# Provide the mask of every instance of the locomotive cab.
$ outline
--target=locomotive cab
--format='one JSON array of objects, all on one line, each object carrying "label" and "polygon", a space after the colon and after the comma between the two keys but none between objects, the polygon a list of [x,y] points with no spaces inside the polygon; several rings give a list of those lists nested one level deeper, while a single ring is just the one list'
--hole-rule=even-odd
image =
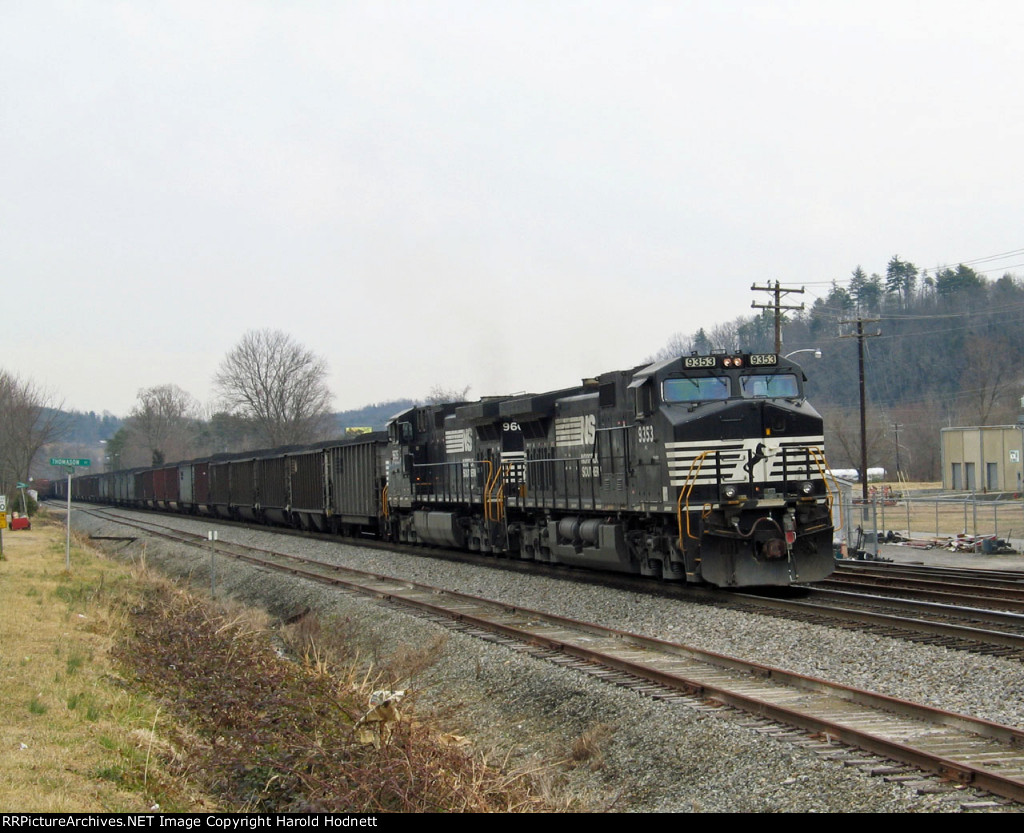
[{"label": "locomotive cab", "polygon": [[[785,584],[822,578],[833,569],[821,417],[804,398],[803,370],[773,354],[734,354],[681,357],[647,368],[634,379],[639,457],[661,465],[647,474],[648,483],[661,482],[663,503],[674,502],[679,531],[677,545],[684,554],[688,574],[695,566],[704,580],[722,586],[750,584]],[[701,555],[697,566],[691,554],[695,547],[706,553],[712,540],[717,554],[713,560]]]}]

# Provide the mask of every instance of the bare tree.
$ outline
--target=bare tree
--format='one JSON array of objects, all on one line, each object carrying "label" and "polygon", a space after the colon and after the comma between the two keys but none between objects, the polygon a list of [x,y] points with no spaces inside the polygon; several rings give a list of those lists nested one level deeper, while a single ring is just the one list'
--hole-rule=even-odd
[{"label": "bare tree", "polygon": [[30,381],[23,380],[5,370],[0,370],[0,424],[4,428],[0,435],[0,484],[6,492],[18,482],[29,478],[33,460],[44,446],[60,439],[67,429],[64,414],[59,409],[60,405],[53,402],[51,396]]},{"label": "bare tree", "polygon": [[325,382],[326,362],[281,331],[264,329],[248,331],[222,362],[214,382],[224,402],[232,411],[251,420],[263,442],[270,446],[313,441],[321,437],[328,428],[329,407],[333,397]]},{"label": "bare tree", "polygon": [[438,404],[460,402],[465,402],[471,386],[467,385],[461,389],[453,388],[446,388],[440,384],[436,384],[430,389],[426,400],[427,404]]},{"label": "bare tree", "polygon": [[130,445],[139,445],[146,450],[153,465],[159,465],[168,460],[185,458],[190,448],[190,431],[199,415],[199,404],[190,394],[173,384],[167,384],[140,390],[137,396],[137,402],[127,421]]},{"label": "bare tree", "polygon": [[1013,420],[1017,412],[1018,398],[1014,395],[1020,390],[1021,382],[1020,369],[1013,346],[1006,338],[995,334],[983,336],[972,335],[967,338],[964,347],[967,368],[962,376],[960,395],[964,399],[959,418],[966,424],[983,426]]},{"label": "bare tree", "polygon": [[[834,467],[860,469],[861,465],[860,443],[861,441],[859,408],[841,408],[835,407],[827,410],[824,415],[825,446],[829,463]],[[891,440],[887,441],[885,433],[886,426],[892,423],[884,413],[874,408],[868,408],[866,415],[866,423],[867,459],[869,468],[881,465],[889,459]]]}]

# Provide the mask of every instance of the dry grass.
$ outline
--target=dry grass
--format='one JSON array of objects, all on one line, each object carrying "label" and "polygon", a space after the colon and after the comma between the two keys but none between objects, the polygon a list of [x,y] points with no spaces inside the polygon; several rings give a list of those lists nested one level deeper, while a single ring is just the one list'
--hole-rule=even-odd
[{"label": "dry grass", "polygon": [[152,759],[151,729],[160,722],[158,711],[147,699],[138,697],[121,686],[108,657],[113,626],[106,603],[128,583],[127,572],[73,543],[70,575],[65,570],[63,529],[36,517],[32,530],[3,533],[5,560],[0,563],[0,644],[4,645],[0,665],[3,681],[0,692],[0,809],[42,812],[95,811],[140,812],[156,804],[175,810],[195,806],[166,780],[158,761]]},{"label": "dry grass", "polygon": [[[492,767],[439,737],[435,731],[404,714],[404,704],[388,711],[388,718],[402,717],[369,734],[377,743],[365,743],[355,727],[366,729],[371,694],[381,683],[377,673],[357,662],[345,663],[319,644],[332,628],[322,627],[308,615],[290,626],[288,640],[307,661],[302,664],[279,656],[253,617],[222,609],[166,583],[150,582],[141,601],[133,604],[129,637],[116,647],[116,654],[135,671],[139,683],[162,698],[177,720],[193,729],[197,739],[179,773],[219,797],[224,810],[272,812],[360,810],[366,812],[508,812],[541,808],[525,777]],[[416,664],[422,663],[435,646],[416,654]]]},{"label": "dry grass", "polygon": [[614,734],[614,727],[605,723],[600,723],[591,727],[575,740],[570,751],[570,760],[577,765],[585,765],[596,771],[604,765],[604,747]]},{"label": "dry grass", "polygon": [[360,743],[352,727],[366,714],[371,691],[414,679],[443,652],[445,638],[389,656],[384,667],[368,663],[354,653],[343,622],[324,625],[310,613],[275,631],[266,613],[234,604],[211,603],[141,569],[129,572],[78,543],[73,549],[71,574],[64,572],[63,528],[36,522],[32,531],[3,536],[7,560],[0,563],[0,633],[4,680],[0,700],[5,720],[0,730],[0,810],[59,812],[80,811],[140,812],[158,805],[164,811],[442,811],[504,812],[549,809],[532,775],[490,763],[414,717],[414,696],[398,704],[398,720],[378,734],[378,745]]}]

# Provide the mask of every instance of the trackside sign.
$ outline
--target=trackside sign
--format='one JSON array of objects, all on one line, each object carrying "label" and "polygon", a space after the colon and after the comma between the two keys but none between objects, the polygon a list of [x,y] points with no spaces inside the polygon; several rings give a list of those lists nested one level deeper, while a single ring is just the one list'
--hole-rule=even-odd
[{"label": "trackside sign", "polygon": [[91,467],[91,459],[61,458],[50,458],[50,465],[54,466]]}]

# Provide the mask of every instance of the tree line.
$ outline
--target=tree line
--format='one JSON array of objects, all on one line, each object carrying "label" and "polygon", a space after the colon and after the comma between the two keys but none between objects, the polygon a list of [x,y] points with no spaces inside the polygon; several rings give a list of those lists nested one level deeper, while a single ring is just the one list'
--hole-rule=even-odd
[{"label": "tree line", "polygon": [[34,477],[51,478],[54,473],[45,463],[44,456],[91,457],[98,442],[108,469],[147,466],[206,454],[317,441],[337,433],[329,409],[333,397],[326,383],[327,366],[324,360],[280,330],[250,330],[224,358],[214,376],[217,404],[204,410],[193,396],[174,384],[163,384],[139,390],[134,408],[123,422],[109,415],[89,420],[91,428],[120,425],[110,437],[80,444],[67,443],[72,419],[48,393],[11,373],[0,371],[0,488],[11,493],[16,483]]},{"label": "tree line", "polygon": [[[806,308],[783,316],[783,353],[818,349],[822,358],[800,357],[809,378],[808,395],[825,418],[827,455],[833,467],[857,468],[860,448],[857,343],[851,336],[856,319],[864,320],[869,464],[917,479],[939,479],[939,432],[943,426],[1015,424],[1024,392],[1024,281],[1008,273],[993,281],[964,264],[927,271],[894,254],[882,275],[856,267],[846,279],[833,281],[827,291]],[[329,410],[331,399],[324,360],[286,334],[275,330],[250,330],[224,358],[214,376],[218,402],[207,408],[171,382],[140,390],[132,411],[106,443],[103,454],[109,467],[124,468],[254,448],[305,444],[339,434]],[[0,418],[7,429],[0,439],[0,485],[7,491],[30,474],[45,448],[59,456],[86,456],[59,444],[67,429],[66,417],[52,397],[28,381],[0,369]],[[652,359],[716,349],[774,350],[774,314],[767,310],[687,334],[676,333]],[[435,388],[429,397],[465,398],[468,388],[450,391]]]},{"label": "tree line", "polygon": [[306,444],[335,434],[330,412],[333,396],[326,383],[327,361],[279,330],[249,330],[224,358],[213,378],[217,399],[215,405],[205,410],[192,395],[172,383],[139,390],[135,405],[119,431],[106,443],[105,455],[112,469],[154,465],[195,457],[240,450]]},{"label": "tree line", "polygon": [[33,463],[45,447],[61,438],[66,430],[65,415],[56,407],[52,395],[34,383],[4,369],[0,369],[0,476],[0,488],[5,495],[13,495],[18,482],[29,482]]},{"label": "tree line", "polygon": [[[783,354],[819,348],[822,357],[816,360],[810,352],[795,357],[808,373],[808,396],[825,418],[827,456],[833,467],[858,468],[860,454],[857,340],[852,337],[857,319],[863,321],[869,466],[883,466],[893,475],[897,469],[914,481],[940,479],[939,434],[944,426],[1015,424],[1021,411],[1020,398],[1024,392],[1024,281],[1008,273],[992,281],[965,264],[927,271],[894,254],[883,273],[868,274],[858,265],[844,281],[834,280],[827,292],[802,310],[783,315]],[[676,334],[658,356],[721,348],[774,351],[774,313],[767,311],[686,335]]]}]

